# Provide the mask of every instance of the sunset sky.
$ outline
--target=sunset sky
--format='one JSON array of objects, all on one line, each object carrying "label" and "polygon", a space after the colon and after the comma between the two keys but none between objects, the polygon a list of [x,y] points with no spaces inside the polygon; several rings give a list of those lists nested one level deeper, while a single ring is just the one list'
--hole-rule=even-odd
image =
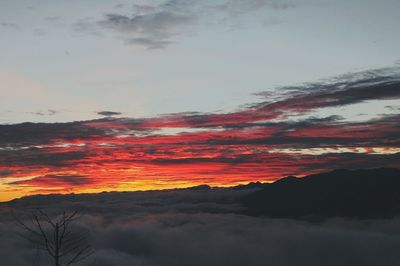
[{"label": "sunset sky", "polygon": [[217,0],[211,1],[175,0],[153,1],[58,0],[1,0],[0,8],[0,201],[37,193],[70,193],[174,188],[206,184],[213,186],[229,186],[256,181],[268,182],[289,175],[302,175],[340,168],[400,167],[400,68],[399,1],[333,0]]}]

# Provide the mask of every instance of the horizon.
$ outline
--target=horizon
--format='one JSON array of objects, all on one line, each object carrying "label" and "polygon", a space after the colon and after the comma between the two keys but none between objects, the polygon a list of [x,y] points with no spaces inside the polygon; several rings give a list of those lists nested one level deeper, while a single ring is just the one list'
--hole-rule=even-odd
[{"label": "horizon", "polygon": [[41,194],[26,195],[18,198],[14,198],[10,200],[0,201],[0,203],[4,203],[6,204],[12,202],[16,200],[24,199],[37,196],[43,197],[50,196],[86,196],[88,195],[95,196],[99,194],[127,193],[154,192],[164,192],[180,190],[190,190],[201,187],[207,187],[207,189],[216,189],[214,190],[223,189],[232,189],[237,188],[243,186],[245,187],[254,184],[259,184],[263,185],[268,184],[272,184],[280,180],[288,178],[292,178],[301,179],[309,176],[318,175],[337,172],[337,171],[341,171],[356,172],[363,171],[386,170],[400,170],[400,168],[392,167],[382,167],[378,168],[374,168],[352,169],[333,169],[325,172],[321,172],[309,175],[299,175],[295,176],[289,175],[283,176],[277,179],[263,182],[261,181],[251,181],[246,183],[240,184],[231,185],[223,186],[210,186],[206,184],[201,184],[193,186],[185,187],[178,187],[155,189],[141,190],[137,190],[115,191],[113,190],[97,192],[67,193]]}]

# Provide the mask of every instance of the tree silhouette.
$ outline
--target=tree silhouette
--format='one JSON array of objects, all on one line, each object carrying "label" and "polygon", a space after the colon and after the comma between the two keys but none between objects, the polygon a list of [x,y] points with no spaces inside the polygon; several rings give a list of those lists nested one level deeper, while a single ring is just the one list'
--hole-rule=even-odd
[{"label": "tree silhouette", "polygon": [[68,266],[81,261],[93,254],[93,251],[91,247],[87,242],[88,235],[80,235],[71,231],[71,224],[79,218],[78,211],[68,213],[64,211],[62,215],[58,218],[50,218],[48,214],[38,208],[37,210],[31,213],[30,219],[30,223],[24,222],[20,219],[12,212],[13,216],[17,222],[24,230],[26,234],[21,235],[35,245],[37,249],[42,250],[50,256],[55,266]]}]

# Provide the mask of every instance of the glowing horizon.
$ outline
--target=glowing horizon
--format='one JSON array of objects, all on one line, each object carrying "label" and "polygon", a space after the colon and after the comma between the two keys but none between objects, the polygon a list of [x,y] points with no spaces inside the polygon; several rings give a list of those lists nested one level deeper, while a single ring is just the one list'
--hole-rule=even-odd
[{"label": "glowing horizon", "polygon": [[279,94],[266,96],[263,102],[249,105],[230,113],[178,113],[146,118],[131,118],[115,117],[114,112],[105,112],[106,117],[100,119],[62,123],[29,123],[0,125],[1,138],[0,149],[0,202],[26,195],[56,193],[85,193],[90,192],[147,190],[189,187],[204,184],[212,186],[230,186],[258,181],[265,182],[273,181],[288,175],[304,175],[341,168],[397,167],[400,149],[398,139],[400,117],[395,106],[388,106],[385,114],[364,116],[357,120],[339,116],[325,110],[349,107],[372,100],[386,106],[400,97],[400,80],[397,74],[382,75],[382,70],[373,75],[358,75],[357,79],[351,78],[326,84],[315,84],[283,90]]}]

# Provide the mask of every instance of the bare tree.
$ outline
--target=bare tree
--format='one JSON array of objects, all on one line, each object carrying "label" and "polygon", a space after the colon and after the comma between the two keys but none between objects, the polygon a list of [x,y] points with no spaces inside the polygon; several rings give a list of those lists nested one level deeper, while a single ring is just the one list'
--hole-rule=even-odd
[{"label": "bare tree", "polygon": [[80,262],[90,256],[93,252],[92,248],[87,242],[87,235],[80,235],[71,231],[71,225],[75,220],[79,218],[78,211],[75,211],[70,213],[64,212],[60,217],[52,219],[44,211],[37,209],[36,211],[32,212],[29,223],[21,220],[12,212],[13,215],[18,224],[23,228],[26,233],[21,235],[27,239],[39,249],[45,251],[52,259],[55,266],[68,266]]}]

